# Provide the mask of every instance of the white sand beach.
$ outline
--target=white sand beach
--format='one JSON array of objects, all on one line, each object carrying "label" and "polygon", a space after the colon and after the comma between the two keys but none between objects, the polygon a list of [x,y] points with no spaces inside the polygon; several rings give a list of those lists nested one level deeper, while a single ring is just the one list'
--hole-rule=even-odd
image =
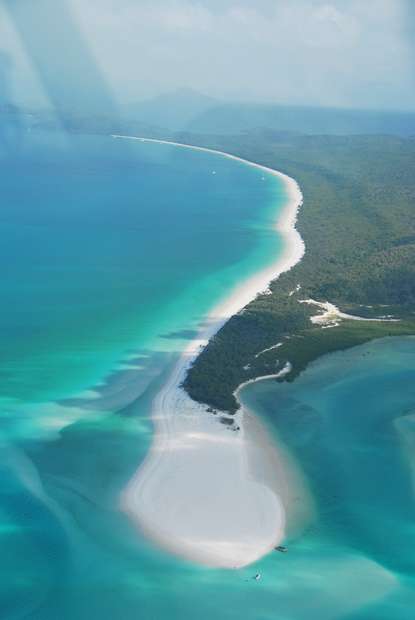
[{"label": "white sand beach", "polygon": [[208,412],[207,407],[194,402],[180,387],[188,368],[201,349],[229,317],[238,312],[260,292],[266,290],[270,282],[299,261],[304,254],[304,244],[295,226],[298,209],[302,203],[302,194],[296,182],[284,174],[226,153],[195,146],[130,136],[113,137],[168,144],[212,153],[239,161],[279,177],[284,181],[287,191],[287,202],[275,221],[275,229],[283,238],[284,248],[277,261],[240,285],[208,317],[207,326],[183,353],[167,381],[154,400],[152,409],[155,431],[152,448],[122,494],[121,507],[148,537],[167,550],[193,561],[213,567],[238,568],[254,562],[284,540],[287,530],[287,521],[292,513],[293,496],[301,493],[301,489],[293,489],[293,475],[283,456],[259,420],[241,407],[230,426],[220,422],[227,414]]}]

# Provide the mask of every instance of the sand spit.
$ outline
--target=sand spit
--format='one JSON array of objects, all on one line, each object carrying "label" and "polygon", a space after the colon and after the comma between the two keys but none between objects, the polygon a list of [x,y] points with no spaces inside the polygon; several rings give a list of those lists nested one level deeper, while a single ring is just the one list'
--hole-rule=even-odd
[{"label": "sand spit", "polygon": [[152,411],[155,433],[150,452],[123,492],[121,506],[146,535],[169,551],[193,561],[213,567],[238,568],[254,562],[281,542],[286,537],[287,487],[288,474],[281,454],[258,418],[241,409],[228,424],[226,414],[209,412],[207,407],[194,402],[180,386],[190,365],[207,342],[233,314],[238,312],[261,292],[265,291],[271,281],[294,266],[304,255],[304,243],[295,227],[298,210],[302,203],[302,195],[297,183],[285,174],[226,153],[196,146],[137,137],[116,135],[112,137],[167,144],[216,154],[260,169],[283,180],[287,193],[287,202],[278,215],[274,228],[282,237],[285,247],[275,262],[241,284],[210,315],[206,327],[184,352],[153,402]]}]

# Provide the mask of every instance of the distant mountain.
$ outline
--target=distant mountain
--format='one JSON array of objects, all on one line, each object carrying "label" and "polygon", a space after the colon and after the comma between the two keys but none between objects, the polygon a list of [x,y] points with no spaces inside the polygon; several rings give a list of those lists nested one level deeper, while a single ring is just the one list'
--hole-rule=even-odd
[{"label": "distant mountain", "polygon": [[415,135],[415,113],[406,112],[361,110],[328,108],[269,105],[234,104],[228,104],[209,109],[189,125],[188,130],[206,133],[216,133],[220,134],[233,133],[259,128],[267,128],[287,132],[292,132],[304,134],[325,135],[380,134]]},{"label": "distant mountain", "polygon": [[122,115],[126,120],[139,121],[150,125],[164,127],[174,131],[187,130],[193,123],[197,123],[199,118],[204,116],[210,110],[218,106],[218,101],[191,89],[180,89],[176,91],[160,95],[151,99],[123,106]]},{"label": "distant mountain", "polygon": [[157,126],[137,120],[104,115],[98,112],[94,114],[86,114],[79,110],[59,109],[59,115],[51,108],[35,109],[23,107],[12,104],[0,105],[0,142],[6,131],[23,132],[34,129],[53,130],[59,130],[64,129],[72,133],[114,134],[114,133],[164,138],[172,136],[172,132],[167,128]]},{"label": "distant mountain", "polygon": [[415,135],[415,113],[405,112],[344,109],[315,107],[287,106],[272,104],[224,103],[189,89],[183,89],[158,96],[152,99],[125,106],[123,116],[130,121],[139,121],[148,125],[164,127],[172,131],[184,131],[197,133],[224,134],[238,133],[259,128],[266,128],[280,131],[307,134],[347,135],[354,134],[378,134]]},{"label": "distant mountain", "polygon": [[60,107],[59,116],[52,110],[30,110],[10,104],[0,105],[0,116],[4,119],[24,121],[26,125],[44,127],[65,126],[69,131],[101,133],[125,133],[164,138],[173,137],[174,133],[222,135],[237,134],[259,129],[265,129],[285,133],[295,133],[309,135],[354,135],[385,134],[403,136],[415,136],[415,112],[381,111],[292,106],[285,106],[273,104],[229,103],[220,101],[190,89],[182,89],[147,100],[127,105],[117,111],[117,116],[105,114],[97,110],[95,114],[88,114],[79,109]]}]

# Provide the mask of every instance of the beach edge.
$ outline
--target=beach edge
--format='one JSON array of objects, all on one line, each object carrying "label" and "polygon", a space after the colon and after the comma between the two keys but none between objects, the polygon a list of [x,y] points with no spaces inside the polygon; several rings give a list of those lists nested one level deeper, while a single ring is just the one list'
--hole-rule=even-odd
[{"label": "beach edge", "polygon": [[[269,463],[284,462],[270,440],[266,441],[267,431],[256,415],[255,419],[256,433],[251,433],[252,422],[244,426],[243,406],[233,417],[238,429],[237,436],[207,412],[207,406],[193,401],[181,386],[189,368],[207,343],[231,317],[239,312],[260,293],[267,290],[270,283],[299,262],[305,253],[304,243],[296,227],[298,212],[303,203],[303,197],[298,183],[284,173],[222,151],[176,142],[134,136],[112,135],[116,138],[163,144],[206,152],[237,161],[279,178],[284,182],[287,198],[274,223],[273,230],[281,235],[283,242],[282,252],[274,262],[238,285],[231,294],[208,314],[206,324],[183,352],[166,382],[154,399],[151,413],[155,431],[152,445],[144,461],[128,484],[121,497],[121,507],[146,536],[168,551],[192,561],[214,567],[239,568],[255,561],[267,553],[284,539],[286,511],[281,498],[284,494],[274,475],[258,475],[259,471],[269,471]],[[224,519],[235,506],[239,507],[241,523],[228,530],[206,523],[205,529],[182,514],[181,527],[172,527],[174,504],[190,503],[196,497],[199,484],[210,490],[206,495],[212,499],[219,491],[232,498],[232,509],[225,499],[221,514]],[[191,476],[185,475],[181,484],[176,481],[174,489],[166,490],[166,475],[175,470],[191,469]],[[232,486],[224,483],[219,471],[213,472],[212,464],[220,457],[224,470],[234,472]],[[243,534],[248,528],[254,544],[246,544]],[[198,445],[193,458],[188,458],[190,443]],[[227,538],[228,545],[215,543],[215,539]],[[288,477],[280,470],[280,478],[285,481]],[[209,510],[210,501],[206,501],[205,509]],[[255,453],[255,468],[251,456]]]}]

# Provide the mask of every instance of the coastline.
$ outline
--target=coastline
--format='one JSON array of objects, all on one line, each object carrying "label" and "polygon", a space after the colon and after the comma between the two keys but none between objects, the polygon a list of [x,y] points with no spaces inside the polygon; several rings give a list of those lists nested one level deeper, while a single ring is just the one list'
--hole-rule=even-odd
[{"label": "coastline", "polygon": [[[267,432],[259,420],[242,407],[232,418],[233,424],[220,423],[227,414],[209,412],[207,407],[193,401],[181,387],[188,369],[203,347],[231,316],[240,311],[282,273],[292,268],[304,255],[304,242],[295,227],[299,208],[302,204],[302,194],[296,181],[280,172],[221,151],[174,142],[130,136],[113,135],[112,137],[164,144],[207,152],[231,159],[259,169],[284,181],[288,199],[276,218],[274,230],[282,236],[284,246],[281,254],[275,262],[236,287],[234,291],[208,315],[206,325],[184,351],[167,381],[154,400],[151,413],[155,428],[153,443],[148,455],[127,486],[121,497],[121,507],[148,537],[169,551],[193,561],[210,566],[228,568],[239,568],[254,562],[278,545],[286,536],[286,519],[290,512],[287,500],[287,469],[276,446],[267,438]],[[278,463],[277,473],[269,466]]]},{"label": "coastline", "polygon": [[[284,246],[281,256],[271,265],[265,268],[239,285],[226,300],[220,303],[207,317],[210,324],[208,328],[203,328],[193,342],[195,347],[195,358],[200,350],[200,345],[209,340],[222,326],[229,318],[241,310],[260,293],[265,291],[271,282],[284,272],[288,271],[302,259],[305,249],[304,243],[296,227],[298,211],[303,203],[303,197],[299,185],[294,179],[279,171],[225,152],[213,149],[169,141],[131,136],[112,134],[111,137],[118,139],[136,140],[144,143],[152,143],[163,144],[215,154],[261,170],[283,180],[287,191],[287,201],[277,217],[273,229],[283,237]],[[193,346],[191,342],[185,353]]]}]

